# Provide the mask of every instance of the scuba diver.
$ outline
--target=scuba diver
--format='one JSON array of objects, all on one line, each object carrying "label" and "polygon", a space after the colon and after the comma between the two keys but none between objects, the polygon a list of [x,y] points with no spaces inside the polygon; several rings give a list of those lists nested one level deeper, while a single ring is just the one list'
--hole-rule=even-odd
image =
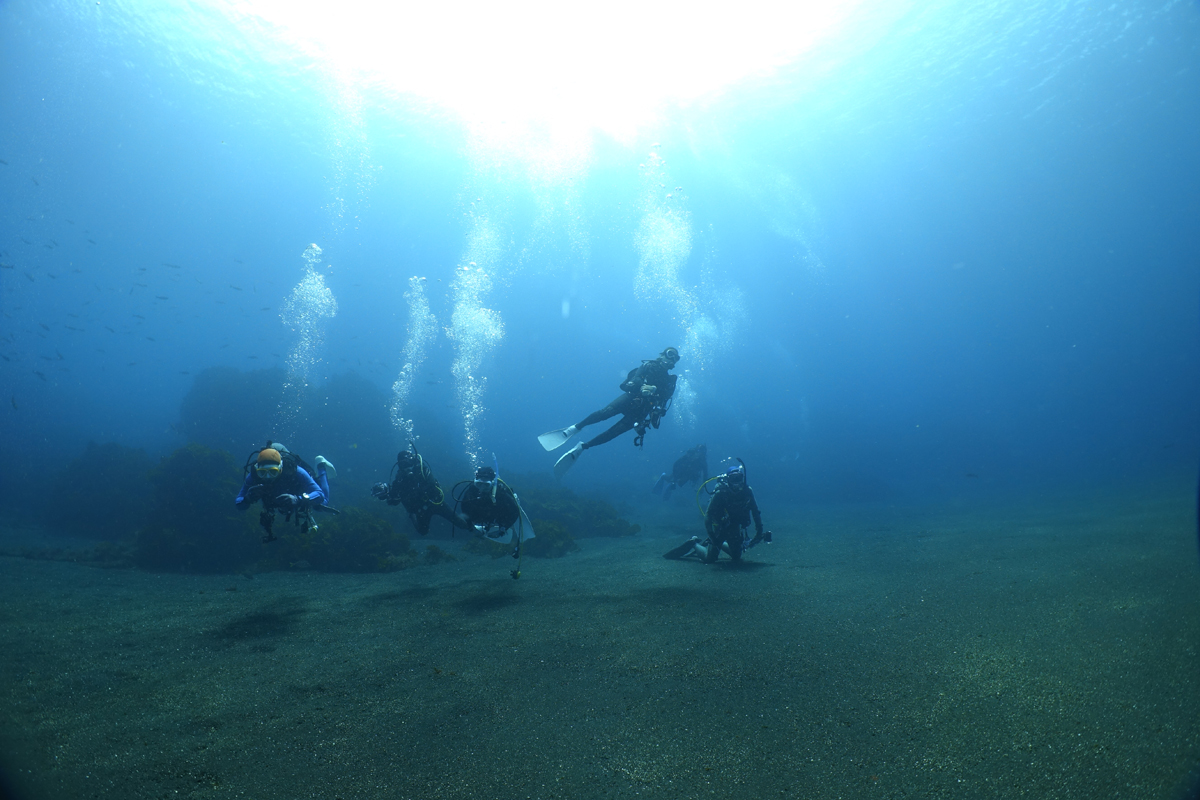
[{"label": "scuba diver", "polygon": [[[716,487],[712,492],[707,510],[703,512],[707,537],[702,543],[697,535],[663,555],[669,559],[680,559],[694,554],[707,564],[716,562],[722,549],[726,551],[735,563],[739,563],[744,552],[761,542],[772,542],[772,532],[764,532],[759,509],[752,490],[746,482],[746,468],[740,458],[738,464],[729,468],[723,475],[710,479],[699,487],[697,494],[710,482],[717,481]],[[753,517],[756,534],[751,540],[746,532]]]},{"label": "scuba diver", "polygon": [[497,467],[481,466],[476,469],[474,480],[457,484],[454,489],[465,483],[465,488],[454,496],[457,516],[461,507],[461,516],[478,535],[496,541],[508,536],[508,542],[517,544],[511,555],[518,560],[518,567],[510,573],[514,579],[520,578],[520,559],[523,551],[522,542],[535,537],[532,525],[520,504],[519,498],[513,489],[499,477]]},{"label": "scuba diver", "polygon": [[444,518],[454,527],[470,530],[473,526],[464,516],[453,511],[444,501],[444,494],[429,465],[417,451],[414,443],[410,442],[409,448],[399,453],[393,469],[395,476],[391,483],[377,483],[372,488],[372,495],[390,505],[403,505],[414,527],[422,537],[428,534],[432,517],[436,515]]},{"label": "scuba diver", "polygon": [[665,502],[669,498],[673,490],[693,481],[699,484],[703,482],[708,471],[706,444],[700,444],[690,449],[674,462],[671,473],[662,473],[652,490],[654,494],[660,494]]},{"label": "scuba diver", "polygon": [[289,522],[295,514],[295,523],[304,532],[317,527],[312,518],[315,511],[340,512],[327,505],[330,495],[328,481],[330,475],[336,478],[336,470],[331,462],[318,454],[315,470],[280,443],[268,441],[266,447],[251,453],[244,467],[246,475],[243,485],[235,501],[238,508],[244,511],[257,501],[261,501],[263,509],[260,515],[260,523],[266,532],[262,539],[264,543],[275,540],[273,525],[276,512],[281,512]]},{"label": "scuba diver", "polygon": [[668,346],[656,359],[643,361],[641,365],[629,372],[626,379],[620,386],[623,394],[603,408],[593,413],[574,425],[542,434],[537,438],[545,450],[552,451],[569,441],[580,429],[620,414],[622,418],[607,430],[587,442],[577,444],[558,459],[554,467],[555,477],[561,479],[585,450],[605,443],[632,429],[637,430],[633,445],[641,447],[648,427],[658,428],[661,420],[669,408],[678,377],[668,373],[680,360],[678,348]]}]

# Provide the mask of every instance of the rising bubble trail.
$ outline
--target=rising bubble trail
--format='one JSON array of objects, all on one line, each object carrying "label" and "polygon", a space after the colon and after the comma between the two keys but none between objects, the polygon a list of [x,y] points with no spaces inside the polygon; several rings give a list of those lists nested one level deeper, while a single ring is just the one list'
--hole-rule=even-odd
[{"label": "rising bubble trail", "polygon": [[282,306],[281,320],[297,334],[297,341],[289,353],[286,363],[287,373],[282,401],[279,408],[281,421],[278,434],[295,439],[295,425],[300,416],[303,401],[313,370],[319,361],[325,330],[325,320],[337,314],[337,304],[332,292],[325,284],[323,276],[317,272],[323,250],[317,245],[312,243],[302,254],[305,264],[305,274]]}]

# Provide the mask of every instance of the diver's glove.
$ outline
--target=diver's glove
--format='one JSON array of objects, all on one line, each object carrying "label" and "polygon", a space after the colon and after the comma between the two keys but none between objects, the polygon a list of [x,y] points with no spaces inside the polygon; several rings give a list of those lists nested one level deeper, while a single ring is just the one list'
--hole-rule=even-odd
[{"label": "diver's glove", "polygon": [[275,500],[277,506],[286,511],[290,511],[298,508],[302,506],[303,500],[295,495],[291,494],[280,494]]},{"label": "diver's glove", "polygon": [[657,387],[653,385],[649,384],[643,384],[641,390],[641,394],[646,397],[652,396],[657,392]]},{"label": "diver's glove", "polygon": [[388,484],[382,482],[375,484],[372,488],[372,495],[378,499],[387,499],[389,492]]},{"label": "diver's glove", "polygon": [[261,499],[267,487],[263,484],[254,484],[247,489],[245,496],[245,500],[248,502],[253,502]]}]

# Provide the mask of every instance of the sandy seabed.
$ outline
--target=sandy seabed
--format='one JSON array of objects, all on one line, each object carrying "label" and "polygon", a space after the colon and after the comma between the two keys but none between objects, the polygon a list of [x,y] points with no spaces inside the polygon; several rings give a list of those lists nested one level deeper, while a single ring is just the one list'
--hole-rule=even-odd
[{"label": "sandy seabed", "polygon": [[764,509],[776,541],[751,550],[742,568],[662,559],[692,528],[651,522],[630,540],[582,540],[580,551],[558,560],[525,560],[520,581],[508,577],[513,561],[465,555],[458,562],[377,575],[279,573],[244,576],[166,575],[11,557],[0,558],[0,742],[10,782],[21,798],[772,798],[1171,798],[1200,758],[1200,579],[1192,488],[1181,483],[1095,497],[1074,496],[979,507]]}]

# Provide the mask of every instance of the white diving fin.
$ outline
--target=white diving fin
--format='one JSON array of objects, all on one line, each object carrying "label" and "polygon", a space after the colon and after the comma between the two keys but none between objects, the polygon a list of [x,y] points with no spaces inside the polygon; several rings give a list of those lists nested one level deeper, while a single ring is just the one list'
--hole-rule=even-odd
[{"label": "white diving fin", "polygon": [[553,451],[567,442],[574,436],[577,431],[577,427],[573,425],[566,428],[551,431],[541,434],[538,438],[539,442],[546,451]]},{"label": "white diving fin", "polygon": [[521,536],[523,541],[526,541],[535,538],[535,534],[532,524],[523,508],[518,501],[518,505],[520,509],[520,517],[522,526],[522,532]]},{"label": "white diving fin", "polygon": [[576,445],[561,456],[554,466],[554,472],[556,479],[560,480],[579,458],[583,451],[583,444],[577,443]]}]

